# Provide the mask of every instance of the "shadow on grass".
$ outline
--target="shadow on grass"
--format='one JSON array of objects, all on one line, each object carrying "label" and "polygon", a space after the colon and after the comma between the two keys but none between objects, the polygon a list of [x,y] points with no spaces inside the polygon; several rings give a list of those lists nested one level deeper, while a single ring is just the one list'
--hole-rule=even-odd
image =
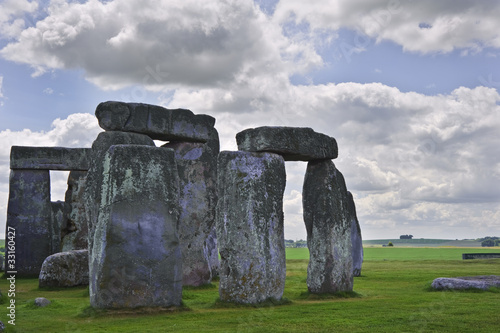
[{"label": "shadow on grass", "polygon": [[311,300],[320,300],[339,299],[356,298],[360,298],[363,296],[362,295],[354,291],[339,292],[331,293],[312,293],[308,291],[301,293],[298,298],[300,299]]},{"label": "shadow on grass", "polygon": [[82,310],[78,315],[78,317],[83,318],[96,318],[108,316],[131,316],[152,315],[159,314],[178,313],[182,312],[193,311],[191,309],[183,304],[181,306],[163,307],[145,307],[129,308],[107,309],[98,309],[91,306],[88,306],[82,309]]},{"label": "shadow on grass", "polygon": [[197,290],[215,289],[218,287],[216,285],[212,283],[207,283],[209,284],[205,284],[198,286],[183,286],[183,291],[186,290],[186,291]]},{"label": "shadow on grass", "polygon": [[292,302],[286,298],[282,298],[281,300],[277,300],[272,298],[270,298],[262,302],[255,304],[236,303],[234,302],[223,301],[219,298],[217,298],[212,308],[263,308],[279,306],[292,304]]}]

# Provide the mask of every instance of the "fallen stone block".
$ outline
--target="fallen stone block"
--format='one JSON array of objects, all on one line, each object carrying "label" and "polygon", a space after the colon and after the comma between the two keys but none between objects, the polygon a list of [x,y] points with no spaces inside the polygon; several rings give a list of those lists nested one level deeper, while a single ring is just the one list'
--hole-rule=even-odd
[{"label": "fallen stone block", "polygon": [[217,229],[217,237],[221,259],[219,275],[220,279],[219,292],[221,300],[236,303],[254,304],[270,299],[280,300],[283,294],[286,274],[283,217],[283,196],[286,179],[284,161],[281,156],[270,153],[228,152],[224,151],[219,154],[218,170],[219,174],[218,182]]},{"label": "fallen stone block", "polygon": [[207,115],[196,115],[189,110],[183,109],[167,109],[160,106],[138,103],[129,103],[109,101],[101,103],[97,106],[95,114],[98,119],[100,127],[108,131],[116,131],[133,132],[147,135],[155,140],[174,141],[203,142],[207,142],[210,138],[210,133],[215,123],[215,118]]},{"label": "fallen stone block", "polygon": [[88,250],[76,250],[74,251],[62,252],[54,254],[46,258],[42,266],[39,277],[39,287],[70,287],[82,285],[88,285],[89,281],[89,271]]},{"label": "fallen stone block", "polygon": [[265,126],[256,128],[247,129],[237,134],[236,139],[239,150],[253,152],[270,152],[282,155],[286,161],[305,161],[327,159],[335,159],[338,155],[338,147],[335,139],[324,134],[318,133],[310,128],[286,127],[269,127]]},{"label": "fallen stone block", "polygon": [[473,276],[469,277],[447,278],[437,278],[431,283],[432,288],[439,290],[456,290],[473,289],[477,289],[486,290],[492,287],[500,287],[500,276],[492,275],[487,276]]}]

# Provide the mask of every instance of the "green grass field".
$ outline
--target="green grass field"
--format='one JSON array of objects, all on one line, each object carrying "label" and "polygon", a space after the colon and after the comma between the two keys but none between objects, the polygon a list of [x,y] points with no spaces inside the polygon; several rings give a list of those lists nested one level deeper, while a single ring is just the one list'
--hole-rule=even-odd
[{"label": "green grass field", "polygon": [[[88,290],[85,286],[61,290],[39,290],[37,279],[17,279],[16,284],[16,327],[9,325],[6,314],[8,282],[3,278],[0,282],[0,289],[4,295],[4,303],[0,308],[0,319],[6,324],[7,332],[492,332],[499,331],[500,319],[498,313],[500,298],[500,289],[494,289],[484,292],[471,291],[457,292],[436,292],[429,289],[431,281],[438,277],[451,277],[471,275],[500,275],[500,259],[478,260],[461,260],[461,254],[465,252],[500,252],[500,248],[476,249],[450,248],[365,248],[365,260],[361,276],[354,279],[355,298],[327,295],[311,295],[307,293],[306,276],[308,257],[308,249],[287,249],[287,277],[284,297],[289,300],[288,304],[275,306],[269,305],[259,307],[222,305],[216,302],[218,295],[218,285],[215,281],[211,286],[200,288],[185,288],[183,292],[184,309],[175,311],[148,309],[125,311],[94,311],[89,307]],[[37,297],[46,297],[53,303],[45,308],[36,308],[32,302]]]}]

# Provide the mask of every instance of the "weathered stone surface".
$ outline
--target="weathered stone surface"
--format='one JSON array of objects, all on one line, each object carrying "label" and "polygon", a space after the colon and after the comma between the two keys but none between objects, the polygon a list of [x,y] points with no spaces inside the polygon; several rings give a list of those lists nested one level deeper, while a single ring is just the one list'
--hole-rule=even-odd
[{"label": "weathered stone surface", "polygon": [[89,258],[92,258],[93,241],[94,237],[94,232],[99,212],[99,206],[101,201],[104,171],[104,157],[111,146],[125,144],[155,146],[153,140],[147,136],[142,134],[109,131],[100,133],[93,143],[92,148],[90,168],[87,174],[84,192],[85,212],[88,225],[88,240]]},{"label": "weathered stone surface", "polygon": [[[208,144],[200,143],[172,142],[161,147],[174,149],[180,183],[180,227],[179,231],[183,260],[183,285],[198,286],[210,283],[213,277],[212,270],[217,270],[218,262],[217,253],[216,238],[209,238],[215,229],[215,211],[217,200],[217,161],[218,151],[213,152]],[[214,256],[217,261],[214,263]]]},{"label": "weathered stone surface", "polygon": [[88,249],[88,228],[87,215],[85,211],[85,203],[84,196],[87,172],[83,171],[73,171],[69,173],[68,180],[68,188],[65,195],[65,206],[66,208],[64,225],[62,227],[62,242],[61,251],[65,252],[73,250]]},{"label": "weathered stone surface", "polygon": [[62,252],[54,254],[46,258],[42,266],[39,277],[39,287],[69,287],[81,285],[88,285],[89,281],[89,273],[88,250],[74,250],[76,251]]},{"label": "weathered stone surface", "polygon": [[271,152],[282,155],[286,161],[307,161],[321,159],[335,159],[338,155],[338,147],[335,139],[324,134],[318,133],[310,128],[284,127],[269,127],[265,126],[256,128],[247,129],[237,134],[236,137],[238,149],[242,151],[261,152]]},{"label": "weathered stone surface", "polygon": [[85,148],[44,147],[12,146],[10,158],[10,169],[28,169],[51,170],[88,170],[89,166],[90,150],[91,149]]},{"label": "weathered stone surface", "polygon": [[353,197],[351,192],[348,192],[348,202],[349,212],[351,220],[351,241],[352,245],[353,267],[353,276],[357,277],[361,275],[361,272],[363,260],[363,248],[361,230],[357,217],[355,205]]},{"label": "weathered stone surface", "polygon": [[50,225],[51,243],[51,254],[61,252],[61,231],[63,223],[65,223],[66,216],[65,213],[65,202],[61,201],[57,201],[55,202],[51,202],[52,214],[52,220]]},{"label": "weathered stone surface", "polygon": [[17,276],[38,276],[44,259],[51,254],[52,246],[51,223],[52,225],[52,211],[50,199],[50,176],[48,170],[11,170],[10,179],[6,229],[6,237],[12,236],[9,232],[15,232],[16,254],[16,266],[14,267],[6,264],[6,271],[17,271]]},{"label": "weathered stone surface", "polygon": [[353,261],[351,235],[352,220],[348,204],[348,195],[344,179],[331,160],[313,161],[308,163],[303,188],[303,204],[304,220],[307,232],[307,241],[310,254],[308,269],[307,283],[309,291],[313,293],[328,293],[346,291],[352,291],[353,285]]},{"label": "weathered stone surface", "polygon": [[34,304],[39,307],[45,307],[51,304],[51,301],[43,297],[39,297],[35,299]]},{"label": "weathered stone surface", "polygon": [[99,207],[98,223],[95,229],[92,254],[89,258],[90,262],[90,305],[99,308],[131,308],[145,306],[177,306],[181,304],[182,290],[182,259],[178,236],[179,210],[179,181],[174,153],[171,149],[134,145],[116,145],[110,147],[104,158],[103,167],[102,197]]},{"label": "weathered stone surface", "polygon": [[283,157],[270,153],[231,152],[224,151],[219,154],[218,167],[218,192],[219,196],[216,221],[217,227],[217,236],[221,261],[219,275],[220,279],[219,292],[221,300],[230,302],[251,304],[258,303],[270,298],[280,300],[283,294],[286,273],[283,220],[283,195],[285,187],[286,177]]},{"label": "weathered stone surface", "polygon": [[500,287],[500,276],[494,275],[487,276],[473,276],[469,277],[447,278],[438,278],[433,281],[431,285],[433,289],[442,290],[446,290],[477,289],[486,290],[492,287]]},{"label": "weathered stone surface", "polygon": [[98,105],[95,113],[101,127],[106,130],[130,132],[145,134],[149,136],[153,139],[168,141],[172,140],[177,141],[204,142],[208,141],[210,137],[210,129],[215,125],[215,119],[207,115],[194,115],[190,110],[182,109],[167,109],[159,106],[139,103],[129,103],[109,101]]}]

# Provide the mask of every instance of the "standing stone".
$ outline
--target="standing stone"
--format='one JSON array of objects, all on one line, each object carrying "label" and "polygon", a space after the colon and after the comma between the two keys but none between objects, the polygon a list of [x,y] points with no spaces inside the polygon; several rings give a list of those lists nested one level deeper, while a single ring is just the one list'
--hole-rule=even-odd
[{"label": "standing stone", "polygon": [[281,156],[270,153],[230,152],[226,151],[219,154],[218,165],[218,191],[219,197],[216,220],[220,257],[221,255],[219,295],[222,301],[253,304],[258,303],[270,298],[280,300],[283,294],[286,274],[283,217],[283,197],[286,179],[284,160]]},{"label": "standing stone", "polygon": [[76,251],[62,252],[54,254],[46,258],[42,266],[39,277],[39,287],[69,287],[81,285],[88,285],[89,281],[89,277],[88,250],[74,250]]},{"label": "standing stone", "polygon": [[351,236],[351,216],[348,203],[349,199],[344,179],[331,160],[313,161],[308,163],[303,188],[303,202],[304,220],[307,232],[307,241],[310,254],[307,281],[308,288],[311,293],[329,293],[347,291],[352,291],[353,285],[352,249]]},{"label": "standing stone", "polygon": [[155,145],[152,139],[145,135],[133,133],[115,132],[112,131],[108,132],[101,132],[92,144],[91,159],[84,192],[85,210],[86,218],[88,225],[88,239],[89,259],[91,262],[93,245],[94,233],[97,222],[99,211],[99,207],[101,200],[103,182],[104,158],[108,150],[112,145],[131,144],[153,146]]},{"label": "standing stone", "polygon": [[6,264],[6,271],[17,271],[17,276],[38,276],[43,262],[47,256],[51,255],[52,247],[51,231],[52,217],[52,211],[50,197],[50,175],[48,170],[11,170],[10,179],[9,196],[7,214],[6,233],[6,237],[10,236],[9,231],[15,230],[16,256],[16,263],[15,267]]},{"label": "standing stone", "polygon": [[353,197],[351,192],[348,192],[348,202],[349,212],[351,220],[351,241],[352,245],[353,265],[353,276],[357,277],[361,276],[361,271],[363,260],[363,246],[362,242],[361,229],[357,217],[355,205]]},{"label": "standing stone", "polygon": [[217,254],[216,238],[212,238],[215,227],[215,211],[217,200],[216,168],[218,151],[214,153],[207,144],[199,143],[173,142],[162,146],[174,150],[180,182],[180,230],[179,230],[183,261],[183,285],[196,286],[210,283],[218,267],[212,267],[214,258],[218,261]]},{"label": "standing stone", "polygon": [[85,211],[85,204],[84,200],[85,186],[87,172],[83,171],[70,171],[68,179],[68,188],[65,195],[65,205],[67,210],[65,216],[65,222],[62,229],[62,247],[61,251],[65,252],[73,250],[77,250],[88,249],[88,228],[87,215]]},{"label": "standing stone", "polygon": [[90,305],[97,308],[123,308],[180,306],[182,296],[182,259],[178,233],[179,213],[179,180],[173,150],[169,149],[135,145],[116,145],[110,147],[104,158],[103,169],[102,194],[93,245],[93,254],[90,258]]},{"label": "standing stone", "polygon": [[58,201],[54,202],[51,202],[52,214],[52,220],[50,225],[51,241],[51,254],[61,252],[61,232],[62,226],[65,222],[66,218],[65,210],[66,212],[66,206],[64,201]]}]

